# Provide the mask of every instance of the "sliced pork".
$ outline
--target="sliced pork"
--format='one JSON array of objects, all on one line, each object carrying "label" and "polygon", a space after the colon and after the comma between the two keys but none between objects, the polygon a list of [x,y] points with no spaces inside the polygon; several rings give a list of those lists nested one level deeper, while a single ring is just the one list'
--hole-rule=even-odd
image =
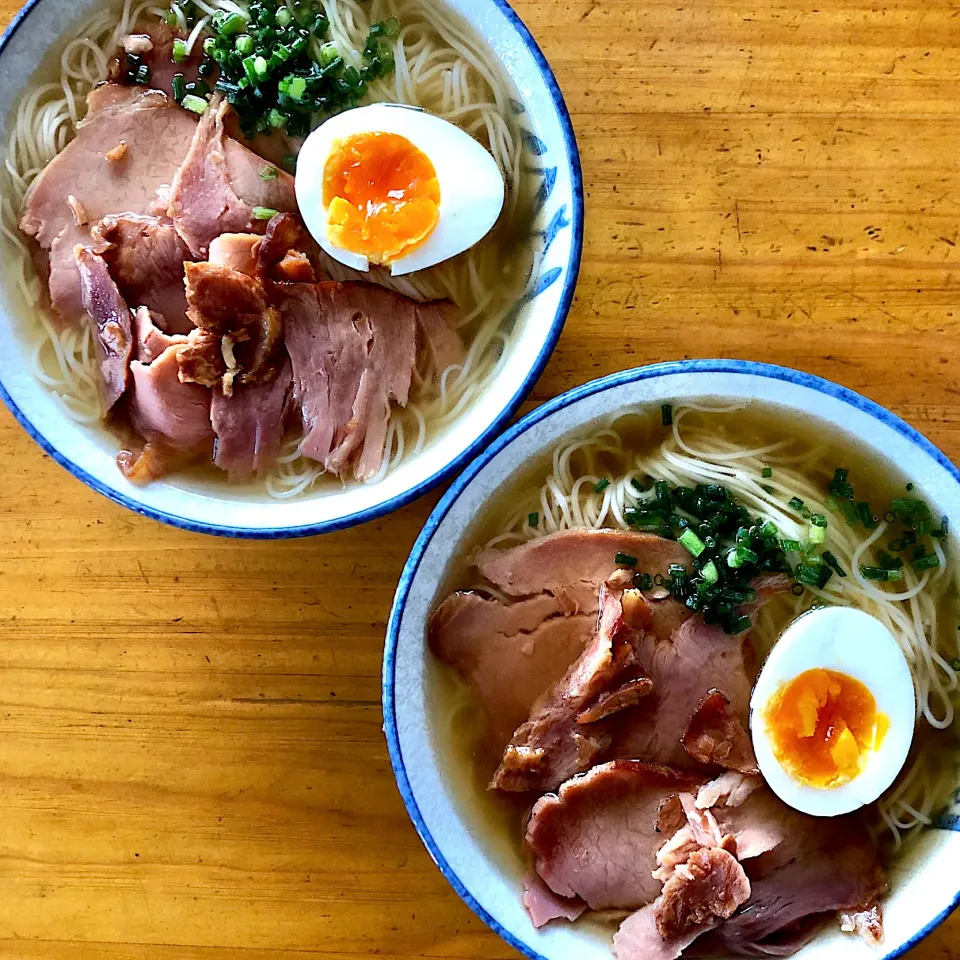
[{"label": "sliced pork", "polygon": [[746,774],[755,774],[759,772],[750,737],[740,719],[734,712],[728,696],[715,689],[708,692],[691,718],[686,731],[681,738],[682,746],[693,759],[704,764],[720,766]]},{"label": "sliced pork", "polygon": [[[49,253],[51,304],[64,321],[76,320],[83,315],[79,275],[73,251],[77,244],[92,245],[90,228],[108,215],[120,213],[149,214],[158,189],[172,181],[192,141],[197,126],[196,119],[159,92],[109,84],[94,89],[87,98],[87,117],[78,125],[76,137],[45,168],[31,186],[24,207],[20,228]],[[125,146],[119,158],[111,160],[107,157],[122,140]],[[77,206],[84,212],[78,224]]]},{"label": "sliced pork", "polygon": [[565,615],[555,597],[543,595],[507,605],[474,593],[457,593],[448,597],[431,617],[428,633],[431,649],[443,661],[453,667],[470,686],[487,720],[487,731],[483,741],[484,754],[492,772],[516,729],[528,719],[534,702],[548,688],[562,679],[570,666],[580,655],[593,634],[596,623],[596,614]]},{"label": "sliced pork", "polygon": [[608,720],[618,712],[634,705],[653,688],[636,656],[640,638],[638,631],[625,621],[624,606],[620,593],[604,587],[601,594],[599,622],[596,635],[563,679],[551,688],[534,703],[530,719],[514,733],[490,785],[491,789],[518,792],[554,790],[566,780],[592,766],[612,743],[614,731]]},{"label": "sliced pork", "polygon": [[406,406],[416,363],[418,303],[395,293],[363,283],[277,284],[274,295],[283,319],[284,340],[293,366],[295,398],[301,410],[305,436],[300,448],[306,456],[322,464],[328,472],[342,477],[351,472],[360,482],[374,478],[383,462],[390,414],[394,406]]},{"label": "sliced pork", "polygon": [[702,847],[691,854],[687,860],[676,868],[673,874],[665,883],[656,907],[655,915],[658,932],[664,941],[678,939],[703,928],[717,919],[728,919],[751,895],[751,886],[744,869],[733,854],[719,847]]},{"label": "sliced pork", "polygon": [[680,936],[664,939],[658,929],[657,920],[658,903],[654,902],[647,905],[634,913],[623,922],[614,937],[614,955],[617,960],[676,960],[701,934],[710,929],[710,926],[692,930]]},{"label": "sliced pork", "polygon": [[103,259],[88,248],[78,246],[75,250],[75,259],[80,275],[82,304],[94,326],[94,340],[100,375],[100,395],[105,410],[110,411],[124,394],[130,381],[130,364],[134,346],[131,313],[112,278]]},{"label": "sliced pork", "polygon": [[533,808],[526,829],[525,842],[539,876],[560,897],[583,899],[592,909],[636,909],[654,900],[661,892],[661,882],[652,875],[657,868],[656,853],[666,838],[658,831],[660,806],[677,793],[695,791],[701,781],[697,777],[657,765],[622,760],[600,765],[562,785],[558,793],[541,798]]},{"label": "sliced pork", "polygon": [[293,386],[292,369],[288,360],[284,362],[279,372],[271,382],[236,386],[231,397],[215,391],[211,405],[211,419],[216,438],[214,457],[215,464],[236,479],[246,479],[263,473],[274,465],[282,444],[284,426]]},{"label": "sliced pork", "polygon": [[175,343],[149,365],[135,360],[130,366],[133,387],[129,410],[131,423],[138,434],[148,441],[161,441],[172,448],[191,449],[208,445],[214,439],[210,418],[211,392],[191,383],[182,383],[179,377],[178,355],[184,346]]},{"label": "sliced pork", "polygon": [[219,390],[226,396],[232,396],[234,384],[250,384],[272,380],[277,368],[282,329],[278,310],[269,304],[266,291],[261,283],[244,273],[209,262],[187,264],[185,269],[188,316],[200,331],[181,363],[181,375],[186,380]]},{"label": "sliced pork", "polygon": [[297,209],[292,176],[278,169],[275,176],[268,179],[259,176],[268,164],[247,148],[225,134],[224,117],[231,107],[225,102],[210,106],[195,129],[193,140],[173,181],[166,212],[175,224],[178,232],[195,257],[202,260],[207,257],[211,242],[222,233],[259,233],[266,229],[267,223],[254,217],[254,208],[259,207],[289,213]]},{"label": "sliced pork", "polygon": [[152,313],[147,307],[140,307],[134,312],[133,326],[135,346],[134,351],[135,359],[148,365],[158,358],[170,347],[176,344],[187,344],[187,337],[180,335],[169,335],[159,328],[157,324],[158,317]]},{"label": "sliced pork", "polygon": [[184,261],[190,259],[190,254],[171,222],[155,217],[129,214],[109,215],[93,227],[92,233],[96,247],[100,251],[125,299],[134,307],[146,306],[162,318],[161,325],[167,333],[188,334],[194,325],[186,316],[187,305],[184,287]]},{"label": "sliced pork", "polygon": [[[699,615],[687,620],[666,640],[659,639],[652,632],[645,635],[639,654],[654,683],[654,693],[628,715],[613,747],[613,756],[640,759],[686,769],[698,763],[684,748],[682,742],[691,722],[691,704],[698,705],[713,690],[719,690],[729,702],[731,714],[743,727],[747,720],[751,682],[746,669],[743,646],[744,636],[730,636],[718,625],[707,625]],[[769,579],[762,590],[758,589],[758,601],[750,610],[755,612],[759,604],[789,587],[788,578]]]},{"label": "sliced pork", "polygon": [[[678,545],[646,534],[626,532],[570,530],[515,547],[484,552],[478,559],[478,570],[498,590],[520,598],[509,604],[474,593],[456,593],[447,598],[431,617],[428,633],[432,652],[455,669],[473,689],[490,725],[483,755],[492,757],[492,771],[517,728],[529,719],[534,701],[562,679],[595,634],[601,584],[617,573],[616,555],[619,551],[638,558],[638,566],[653,573],[665,573],[670,564],[690,556]],[[650,628],[659,636],[669,637],[674,625],[687,617],[681,605],[671,598],[647,599],[645,605],[651,616]],[[591,715],[600,720],[604,710],[618,708],[616,700],[595,704]],[[637,701],[645,684],[635,690],[617,691],[617,697]],[[583,558],[583,568],[578,567],[577,557]]]},{"label": "sliced pork", "polygon": [[540,928],[553,920],[562,919],[575,922],[586,910],[587,906],[583,901],[559,897],[545,884],[537,874],[531,872],[524,877],[524,892],[522,901],[535,927]]},{"label": "sliced pork", "polygon": [[568,611],[593,613],[598,609],[599,587],[616,569],[616,556],[621,553],[638,559],[637,569],[652,575],[665,575],[672,564],[689,566],[690,555],[679,543],[649,534],[610,530],[592,531],[577,529],[555,533],[509,549],[492,549],[481,554],[476,563],[478,571],[502,592],[514,598],[546,593],[555,596]]},{"label": "sliced pork", "polygon": [[[887,889],[886,878],[866,830],[857,816],[831,818],[803,817],[802,826],[791,830],[787,838],[775,849],[751,862],[751,897],[741,910],[713,932],[710,938],[723,948],[747,956],[782,955],[785,934],[790,953],[827,916],[842,912],[869,909]],[[873,931],[882,937],[882,925]]]}]

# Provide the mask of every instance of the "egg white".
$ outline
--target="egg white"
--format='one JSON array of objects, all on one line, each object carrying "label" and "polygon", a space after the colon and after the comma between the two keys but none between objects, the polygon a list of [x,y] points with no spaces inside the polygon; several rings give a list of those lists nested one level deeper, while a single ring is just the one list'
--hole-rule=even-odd
[{"label": "egg white", "polygon": [[[892,634],[879,620],[862,611],[844,606],[815,609],[791,623],[766,660],[751,699],[751,728],[758,765],[767,784],[784,802],[805,813],[817,816],[836,816],[854,811],[876,800],[894,781],[905,763],[913,738],[916,720],[916,696],[912,677],[905,657]],[[875,698],[877,712],[889,718],[889,728],[879,747],[869,753],[864,770],[849,783],[823,790],[799,783],[783,768],[775,756],[763,713],[782,685],[814,667],[828,669],[845,674],[863,683]]]},{"label": "egg white", "polygon": [[309,231],[328,254],[345,265],[364,272],[371,268],[368,258],[337,246],[327,236],[328,211],[324,203],[324,169],[336,143],[353,135],[364,133],[389,133],[405,137],[431,160],[436,171],[441,196],[438,225],[422,245],[390,265],[392,276],[402,276],[439,264],[469,249],[481,240],[496,224],[505,203],[505,186],[503,176],[495,160],[483,146],[455,125],[418,108],[394,104],[377,104],[350,110],[328,120],[310,134],[299,153],[295,183],[297,200],[301,215]]}]

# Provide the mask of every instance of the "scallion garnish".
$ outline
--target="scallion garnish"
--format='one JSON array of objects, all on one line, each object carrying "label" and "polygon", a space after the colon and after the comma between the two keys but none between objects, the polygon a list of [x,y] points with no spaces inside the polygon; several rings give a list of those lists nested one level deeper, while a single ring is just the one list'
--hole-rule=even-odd
[{"label": "scallion garnish", "polygon": [[279,214],[276,209],[259,206],[252,207],[252,215],[254,219],[261,221],[267,221],[272,219]]},{"label": "scallion garnish", "polygon": [[673,409],[672,404],[667,403],[662,405],[661,411],[662,415],[662,425],[666,427],[673,425]]},{"label": "scallion garnish", "polygon": [[688,528],[681,533],[678,539],[679,543],[685,547],[695,558],[700,556],[706,548],[706,546],[693,530]]},{"label": "scallion garnish", "polygon": [[179,38],[173,40],[172,51],[172,58],[173,62],[179,64],[185,62],[189,56],[186,42]]},{"label": "scallion garnish", "polygon": [[610,480],[606,478],[603,478],[598,481],[594,487],[594,493],[598,494],[602,494],[610,485]]},{"label": "scallion garnish", "polygon": [[773,475],[773,471],[771,467],[767,467],[762,470],[761,474],[762,478],[767,479],[771,478]]},{"label": "scallion garnish", "polygon": [[914,570],[921,572],[929,570],[938,569],[940,566],[940,561],[937,554],[931,553],[914,560],[912,564]]},{"label": "scallion garnish", "polygon": [[831,568],[839,577],[844,578],[848,576],[847,572],[842,568],[834,554],[830,551],[824,551],[821,555],[824,562],[828,564]]},{"label": "scallion garnish", "polygon": [[259,172],[260,179],[266,181],[276,180],[279,174],[276,167],[269,165],[262,168]]},{"label": "scallion garnish", "polygon": [[617,565],[628,567],[636,567],[638,562],[638,558],[621,552],[616,554],[615,561]]},{"label": "scallion garnish", "polygon": [[191,94],[186,94],[180,102],[184,108],[199,115],[204,115],[210,103],[204,98]]},{"label": "scallion garnish", "polygon": [[719,579],[719,571],[714,561],[711,560],[701,568],[700,573],[702,578],[706,584],[711,585],[716,583]]},{"label": "scallion garnish", "polygon": [[882,567],[870,566],[861,566],[861,573],[864,579],[874,581],[890,581],[902,579],[903,575],[901,570],[889,570]]},{"label": "scallion garnish", "polygon": [[539,526],[539,512],[532,512],[528,514],[528,523],[530,527],[535,528]]},{"label": "scallion garnish", "polygon": [[649,574],[645,573],[636,573],[633,579],[633,584],[635,588],[644,591],[648,591],[652,589],[653,585],[653,580]]}]

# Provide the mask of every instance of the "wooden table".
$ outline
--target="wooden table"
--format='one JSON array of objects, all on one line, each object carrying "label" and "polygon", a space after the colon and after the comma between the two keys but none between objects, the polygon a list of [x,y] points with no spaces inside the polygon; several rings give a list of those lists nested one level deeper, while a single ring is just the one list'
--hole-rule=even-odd
[{"label": "wooden table", "polygon": [[[181,533],[139,518],[99,498],[43,456],[5,411],[0,416],[0,598],[4,629],[0,658],[0,956],[33,960],[254,960],[357,956],[487,958],[516,956],[458,901],[420,846],[395,789],[380,726],[381,647],[395,582],[436,496],[370,526],[310,542],[232,543]],[[958,364],[960,203],[960,17],[947,0],[907,0],[886,4],[849,0],[524,0],[517,5],[558,72],[579,132],[586,180],[588,225],[580,291],[558,351],[531,399],[535,404],[599,375],[661,359],[720,355],[787,363],[840,381],[901,413],[954,457],[960,456]],[[935,933],[917,953],[924,960],[951,955],[960,920]],[[0,0],[0,21],[10,19],[19,0]]]}]

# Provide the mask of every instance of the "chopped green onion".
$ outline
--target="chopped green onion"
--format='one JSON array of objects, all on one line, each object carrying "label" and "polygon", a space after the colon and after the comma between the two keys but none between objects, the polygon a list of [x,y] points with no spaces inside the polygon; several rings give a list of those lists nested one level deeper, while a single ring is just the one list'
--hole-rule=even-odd
[{"label": "chopped green onion", "polygon": [[602,479],[598,481],[594,487],[594,493],[599,494],[603,493],[610,485],[610,480],[606,478],[602,478]]},{"label": "chopped green onion", "polygon": [[649,574],[645,573],[637,573],[632,580],[635,588],[646,591],[651,590],[653,586],[653,580]]},{"label": "chopped green onion", "polygon": [[773,471],[771,467],[767,467],[762,470],[761,474],[762,478],[767,479],[771,478],[773,475]]},{"label": "chopped green onion", "polygon": [[[276,129],[281,129],[288,123],[288,117],[276,108],[272,108],[267,115],[267,122],[270,127]],[[276,179],[276,168],[273,168],[275,172],[271,179]]]},{"label": "chopped green onion", "polygon": [[814,524],[810,526],[810,531],[809,535],[811,544],[821,544],[825,542],[826,536],[826,530],[822,527]]},{"label": "chopped green onion", "polygon": [[255,41],[249,34],[242,34],[236,38],[234,45],[236,52],[243,56],[251,55],[255,49]]},{"label": "chopped green onion", "polygon": [[320,49],[318,58],[319,62],[322,67],[328,67],[339,59],[341,55],[337,43],[333,42],[329,42],[322,45]]},{"label": "chopped green onion", "polygon": [[166,25],[171,27],[175,27],[179,24],[178,18],[175,12],[171,8],[164,16],[164,21]]},{"label": "chopped green onion", "polygon": [[829,520],[821,514],[814,514],[811,518],[811,523],[815,526],[825,529],[829,526]]},{"label": "chopped green onion", "polygon": [[802,512],[805,508],[804,501],[797,497],[792,497],[788,503],[788,507],[797,512]]},{"label": "chopped green onion", "polygon": [[744,615],[734,620],[729,631],[730,634],[737,635],[750,629],[752,625],[751,617]]},{"label": "chopped green onion", "polygon": [[912,519],[919,521],[930,519],[931,515],[928,505],[924,501],[911,498],[904,498],[895,498],[891,501],[890,510],[905,520]]},{"label": "chopped green onion", "polygon": [[710,560],[700,571],[701,576],[707,584],[715,584],[719,579],[719,571],[714,561]]},{"label": "chopped green onion", "polygon": [[172,55],[173,63],[182,63],[186,61],[189,55],[186,42],[179,38],[173,40]]},{"label": "chopped green onion", "polygon": [[203,42],[203,51],[206,56],[213,57],[217,49],[217,43],[216,39],[212,37],[208,37]]},{"label": "chopped green onion", "polygon": [[842,568],[834,554],[830,551],[825,551],[820,555],[824,562],[828,564],[839,577],[844,578],[848,576],[847,572]]},{"label": "chopped green onion", "polygon": [[839,483],[843,483],[847,481],[849,476],[849,468],[841,468],[839,467],[835,469],[834,480]]},{"label": "chopped green onion", "polygon": [[262,221],[270,220],[274,217],[278,215],[278,211],[274,209],[260,206],[255,206],[252,210],[252,215],[254,219]]},{"label": "chopped green onion", "polygon": [[915,571],[924,571],[928,570],[939,569],[940,565],[938,554],[932,553],[919,558],[913,561],[912,565]]},{"label": "chopped green onion", "polygon": [[276,167],[269,165],[262,168],[259,172],[260,179],[266,181],[276,180],[278,177],[278,172]]},{"label": "chopped green onion", "polygon": [[661,411],[662,415],[662,426],[673,426],[673,409],[672,404],[667,403],[662,405]]},{"label": "chopped green onion", "polygon": [[798,540],[788,539],[782,539],[780,542],[781,549],[786,553],[795,552],[800,552],[801,546],[800,542]]},{"label": "chopped green onion", "polygon": [[184,74],[180,73],[174,73],[171,86],[173,98],[177,103],[181,103],[186,95]]},{"label": "chopped green onion", "polygon": [[908,492],[912,492],[914,489],[914,485],[911,481],[911,483],[907,483],[905,488]]},{"label": "chopped green onion", "polygon": [[621,552],[616,554],[615,563],[622,566],[631,567],[636,567],[638,562],[638,558]]},{"label": "chopped green onion", "polygon": [[276,21],[279,26],[286,27],[290,25],[293,21],[293,15],[289,8],[285,6],[280,6],[276,13]]},{"label": "chopped green onion", "polygon": [[694,557],[699,557],[705,550],[706,546],[693,530],[688,528],[682,532],[678,539],[680,544],[684,546]]},{"label": "chopped green onion", "polygon": [[876,525],[876,521],[869,503],[865,501],[861,501],[856,504],[857,515],[862,525],[867,529],[875,529]]},{"label": "chopped green onion", "polygon": [[898,570],[888,570],[881,567],[865,566],[861,566],[861,575],[867,580],[874,581],[889,581],[902,579],[902,571]]},{"label": "chopped green onion", "polygon": [[539,512],[532,512],[528,514],[528,523],[530,527],[535,528],[539,526]]},{"label": "chopped green onion", "polygon": [[192,94],[187,94],[181,101],[181,106],[190,111],[202,116],[207,110],[209,103],[206,99]]},{"label": "chopped green onion", "polygon": [[245,30],[247,26],[247,21],[243,16],[237,13],[230,13],[218,23],[216,16],[214,19],[214,27],[221,36],[230,37],[239,34]]},{"label": "chopped green onion", "polygon": [[819,588],[823,588],[833,575],[833,570],[827,565],[818,561],[798,564],[795,570],[796,579],[802,584]]}]

